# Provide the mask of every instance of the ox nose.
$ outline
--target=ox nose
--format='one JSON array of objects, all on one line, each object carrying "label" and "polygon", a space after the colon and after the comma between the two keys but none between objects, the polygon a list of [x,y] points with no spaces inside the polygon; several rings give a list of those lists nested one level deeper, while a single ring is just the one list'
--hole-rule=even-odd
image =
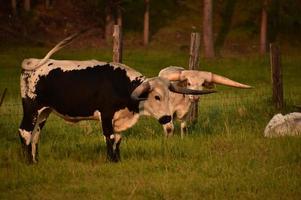
[{"label": "ox nose", "polygon": [[164,124],[169,123],[171,120],[171,116],[170,115],[166,115],[164,116],[159,119],[159,123],[163,125]]}]

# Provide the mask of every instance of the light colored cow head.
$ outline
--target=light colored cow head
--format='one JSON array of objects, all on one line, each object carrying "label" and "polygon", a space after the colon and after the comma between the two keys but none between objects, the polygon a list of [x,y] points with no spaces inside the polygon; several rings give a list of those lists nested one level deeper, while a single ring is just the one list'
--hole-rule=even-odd
[{"label": "light colored cow head", "polygon": [[156,77],[154,78],[148,79],[135,89],[132,94],[132,98],[139,101],[139,110],[141,114],[152,116],[157,119],[159,123],[163,125],[165,133],[168,133],[173,131],[172,115],[171,110],[169,106],[169,97],[170,91],[183,94],[192,94],[197,95],[208,94],[216,91],[211,91],[191,90],[183,87],[183,88],[177,86],[173,84],[168,80],[160,77]]}]

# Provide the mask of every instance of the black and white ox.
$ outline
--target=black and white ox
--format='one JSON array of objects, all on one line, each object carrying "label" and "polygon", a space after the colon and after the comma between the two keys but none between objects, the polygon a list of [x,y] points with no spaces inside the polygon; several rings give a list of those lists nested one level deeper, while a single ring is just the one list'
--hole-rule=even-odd
[{"label": "black and white ox", "polygon": [[166,79],[157,77],[147,79],[138,72],[128,66],[118,63],[112,63],[102,62],[95,60],[80,61],[72,60],[57,60],[49,59],[52,54],[70,42],[71,38],[67,38],[56,46],[42,59],[31,58],[23,60],[21,77],[20,81],[22,101],[24,115],[19,129],[19,133],[24,153],[30,162],[37,162],[37,151],[40,133],[50,113],[53,112],[69,122],[77,122],[81,120],[98,120],[102,125],[103,133],[106,139],[107,151],[107,158],[111,161],[118,161],[120,158],[120,152],[119,147],[121,140],[121,132],[133,126],[137,121],[141,114],[153,116],[162,124],[167,131],[174,125],[171,122],[171,112],[169,108],[169,91],[185,94],[195,94],[197,95],[210,93],[214,91],[205,91],[191,90],[174,85]]},{"label": "black and white ox", "polygon": [[[210,72],[194,70],[186,70],[181,67],[171,66],[161,70],[158,75],[159,77],[167,79],[175,84],[180,87],[185,87],[189,89],[198,90],[203,90],[204,88],[211,89],[215,84],[219,84],[239,88],[245,88],[243,89],[251,88],[251,86],[240,83],[219,75]],[[170,92],[170,103],[169,107],[172,114],[174,120],[176,119],[180,121],[181,133],[182,139],[187,130],[187,123],[189,114],[192,110],[192,106],[193,102],[197,102],[199,100],[199,96],[195,95],[186,95],[174,93]],[[173,128],[168,132],[165,131],[168,129],[164,129],[166,136],[169,136],[173,134]]]}]

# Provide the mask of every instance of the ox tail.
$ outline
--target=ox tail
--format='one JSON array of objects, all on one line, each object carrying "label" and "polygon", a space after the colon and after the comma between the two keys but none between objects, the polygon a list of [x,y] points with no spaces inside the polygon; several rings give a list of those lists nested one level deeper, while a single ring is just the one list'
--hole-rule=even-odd
[{"label": "ox tail", "polygon": [[82,34],[91,29],[89,28],[85,29],[73,34],[61,41],[50,50],[43,59],[33,59],[35,58],[24,59],[22,63],[22,68],[26,70],[32,70],[36,69],[40,67],[47,62],[48,59],[55,53],[61,49],[68,45],[76,38]]}]

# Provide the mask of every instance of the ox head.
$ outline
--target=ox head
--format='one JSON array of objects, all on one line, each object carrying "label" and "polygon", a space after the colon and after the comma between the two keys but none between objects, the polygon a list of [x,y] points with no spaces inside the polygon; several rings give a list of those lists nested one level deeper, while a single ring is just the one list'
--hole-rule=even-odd
[{"label": "ox head", "polygon": [[[215,84],[219,84],[238,88],[251,88],[251,86],[247,85],[231,80],[227,78],[210,72],[193,70],[185,70],[184,68],[178,67],[168,67],[160,71],[159,76],[167,79],[171,81],[177,81],[179,85],[183,85],[189,89],[196,90],[202,90],[206,88],[212,89],[213,88]],[[189,95],[190,100],[193,101],[198,101],[199,97],[194,95]]]},{"label": "ox head", "polygon": [[210,91],[194,90],[188,89],[184,87],[180,87],[172,83],[168,80],[160,77],[156,77],[154,78],[148,79],[145,81],[132,92],[131,96],[133,100],[139,101],[139,110],[141,114],[152,116],[156,118],[159,122],[164,127],[165,133],[169,133],[173,131],[172,115],[171,110],[169,106],[169,95],[170,91],[182,94],[199,95],[208,94],[216,91]]}]

